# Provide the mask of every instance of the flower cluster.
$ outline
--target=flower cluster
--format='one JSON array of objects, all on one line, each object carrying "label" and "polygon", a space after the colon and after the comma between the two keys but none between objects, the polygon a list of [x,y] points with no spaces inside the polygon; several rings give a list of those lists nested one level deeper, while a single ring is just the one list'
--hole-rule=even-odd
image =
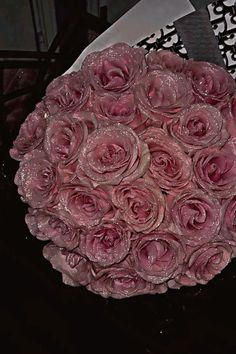
[{"label": "flower cluster", "polygon": [[101,51],[92,53],[86,57],[79,72],[74,72],[55,79],[47,88],[46,95],[24,122],[10,152],[12,158],[21,161],[15,179],[21,199],[30,205],[26,219],[30,232],[39,239],[51,241],[44,247],[43,255],[57,271],[61,271],[64,283],[73,286],[83,285],[88,289],[105,297],[121,298],[148,293],[164,293],[169,288],[178,288],[185,285],[205,284],[223,269],[236,254],[236,105],[235,82],[225,70],[213,64],[182,59],[169,51],[152,52],[147,55],[142,48],[132,48],[122,42]]}]

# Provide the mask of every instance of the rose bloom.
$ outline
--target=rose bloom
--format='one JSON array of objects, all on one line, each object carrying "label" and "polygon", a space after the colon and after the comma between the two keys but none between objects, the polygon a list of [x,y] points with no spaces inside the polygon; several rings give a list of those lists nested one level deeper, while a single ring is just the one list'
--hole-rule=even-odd
[{"label": "rose bloom", "polygon": [[46,95],[43,100],[43,103],[47,108],[50,114],[55,114],[61,112],[72,112],[82,110],[85,106],[88,100],[90,91],[89,92],[89,87],[84,75],[83,75],[81,71],[76,72],[72,72],[72,73],[60,76],[53,80],[48,86],[46,90]]},{"label": "rose bloom", "polygon": [[154,121],[166,121],[191,103],[193,99],[192,94],[192,88],[189,80],[185,78],[185,76],[181,74],[175,74],[169,71],[155,70],[148,73],[142,81],[134,88],[136,97],[139,103],[139,106],[149,114]]},{"label": "rose bloom", "polygon": [[176,197],[169,207],[171,216],[175,226],[175,231],[182,234],[186,242],[192,246],[200,245],[206,243],[214,238],[220,229],[222,216],[221,211],[221,206],[217,199],[214,198],[207,195],[205,191],[198,189],[193,189],[182,193]]},{"label": "rose bloom", "polygon": [[88,134],[88,129],[87,122],[89,118],[92,122],[92,117],[87,117],[88,113],[86,112],[81,112],[78,114],[67,114],[69,113],[55,115],[50,121],[46,130],[45,138],[44,143],[44,147],[50,161],[54,163],[58,164],[58,170],[64,182],[69,182],[75,177],[76,173],[77,160],[80,147],[86,141]]},{"label": "rose bloom", "polygon": [[118,264],[108,267],[104,269],[100,268],[93,270],[93,276],[91,280],[91,283],[87,286],[88,290],[98,294],[106,298],[111,297],[118,299],[125,298],[138,295],[147,294],[165,293],[167,291],[167,287],[165,283],[158,285],[153,284],[148,282],[143,279],[138,275],[128,261],[126,260]]},{"label": "rose bloom", "polygon": [[57,192],[60,181],[58,174],[56,170],[52,164],[48,160],[44,152],[37,150],[35,150],[31,153],[26,154],[24,160],[20,161],[20,166],[16,174],[14,182],[18,187],[18,192],[22,197],[23,201],[27,203],[34,208],[39,208],[44,207],[50,204],[54,199]]},{"label": "rose bloom", "polygon": [[39,209],[32,209],[30,208],[28,213],[25,218],[26,223],[32,235],[36,236],[40,240],[49,240],[53,241],[56,245],[60,247],[64,247],[71,250],[77,247],[79,243],[80,230],[76,229],[60,218],[55,214],[47,210]]},{"label": "rose bloom", "polygon": [[150,234],[141,234],[133,246],[132,255],[133,256],[134,268],[141,277],[146,280],[153,283],[158,284],[162,283],[174,277],[178,274],[181,273],[183,261],[185,257],[185,247],[181,237],[165,230],[151,232]]},{"label": "rose bloom", "polygon": [[169,70],[174,73],[181,72],[183,72],[186,65],[186,60],[180,57],[176,54],[172,52],[167,50],[163,50],[157,51],[153,51],[149,52],[146,57],[147,62],[149,71],[154,70]]},{"label": "rose bloom", "polygon": [[219,66],[211,63],[199,61],[200,62],[188,60],[187,65],[186,73],[191,77],[195,94],[198,100],[203,101],[212,105],[220,105],[229,99],[229,95],[233,92],[235,88],[235,84],[234,80],[231,76],[226,70]]},{"label": "rose bloom", "polygon": [[[230,261],[232,256],[232,249],[228,243],[219,241],[206,244],[202,246],[192,253],[188,261],[186,268],[186,275],[189,279],[190,285],[196,284],[197,283],[201,284],[205,284],[212,279],[224,269]],[[187,285],[187,278],[184,285]]]},{"label": "rose bloom", "polygon": [[69,184],[71,185],[63,186],[59,191],[57,197],[57,203],[54,207],[56,213],[58,213],[61,217],[66,219],[70,222],[76,227],[90,227],[94,226],[98,224],[103,220],[112,220],[115,216],[115,210],[111,202],[110,197],[106,191],[101,188],[92,188],[77,184],[75,185]]},{"label": "rose bloom", "polygon": [[81,234],[80,245],[80,249],[83,254],[91,261],[95,262],[99,265],[103,267],[116,263],[119,263],[127,255],[130,248],[132,236],[132,232],[128,229],[125,223],[119,221],[115,223],[107,222],[103,222],[96,226],[86,231]]},{"label": "rose bloom", "polygon": [[225,213],[223,218],[223,223],[222,228],[224,232],[224,234],[227,239],[231,239],[234,241],[236,241],[236,196],[234,193],[225,203],[224,205],[225,209]]},{"label": "rose bloom", "polygon": [[99,91],[116,92],[123,92],[130,88],[132,85],[146,73],[145,51],[141,48],[133,48],[124,43],[118,43],[99,52],[93,52],[86,57],[82,65],[82,69],[84,73],[88,78],[92,87],[99,92]]},{"label": "rose bloom", "polygon": [[193,159],[193,163],[196,181],[203,189],[207,191],[214,196],[221,198],[225,198],[231,195],[236,189],[236,158],[234,152],[228,144],[228,146],[224,145],[226,146],[220,150],[216,148],[207,148],[203,149],[196,153]]},{"label": "rose bloom", "polygon": [[30,114],[28,116],[20,128],[19,133],[17,137],[13,143],[13,146],[10,151],[10,156],[14,159],[19,161],[23,159],[25,154],[30,152],[41,145],[44,138],[48,115],[43,109],[37,109]]},{"label": "rose bloom", "polygon": [[118,96],[113,93],[105,93],[98,95],[94,95],[92,110],[97,113],[96,114],[98,121],[103,125],[110,124],[119,123],[130,126],[133,130],[139,127],[147,121],[148,117],[147,115],[141,113],[137,107],[133,93],[129,92],[126,92]]},{"label": "rose bloom", "polygon": [[159,128],[149,127],[144,133],[140,135],[140,138],[148,144],[151,156],[151,163],[147,173],[155,182],[161,188],[171,194],[175,194],[184,189],[190,183],[192,175],[192,163],[191,158],[186,155],[178,143],[169,137],[169,135]]},{"label": "rose bloom", "polygon": [[163,220],[165,212],[165,201],[162,193],[158,187],[151,181],[146,180],[141,178],[129,184],[122,184],[114,188],[112,192],[112,200],[115,206],[119,209],[120,213],[120,217],[126,222],[137,232],[141,232],[146,233],[151,231],[155,229],[160,225]]},{"label": "rose bloom", "polygon": [[67,285],[74,286],[86,285],[90,283],[91,277],[91,270],[92,266],[90,262],[79,254],[75,252],[71,252],[59,247],[52,243],[50,243],[43,247],[43,255],[45,259],[49,261],[54,269],[62,273],[62,278],[63,282]]},{"label": "rose bloom", "polygon": [[133,130],[120,124],[99,128],[88,137],[87,142],[82,148],[78,160],[78,166],[77,175],[81,183],[86,183],[86,180],[91,180],[94,186],[102,184],[118,185],[121,181],[126,182],[133,181],[145,174],[150,162],[150,156],[148,148],[146,144],[140,140]]},{"label": "rose bloom", "polygon": [[229,135],[225,127],[225,123],[219,110],[216,108],[206,104],[194,104],[188,108],[184,109],[177,118],[173,120],[170,124],[168,128],[170,135],[174,137],[183,147],[185,151],[191,153],[195,151],[206,147],[215,146],[220,146],[224,145],[227,140]]}]

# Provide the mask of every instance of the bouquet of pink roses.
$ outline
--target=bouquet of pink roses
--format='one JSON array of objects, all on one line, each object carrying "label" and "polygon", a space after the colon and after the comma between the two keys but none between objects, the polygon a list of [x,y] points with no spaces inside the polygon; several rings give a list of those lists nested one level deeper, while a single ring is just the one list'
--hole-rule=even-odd
[{"label": "bouquet of pink roses", "polygon": [[168,51],[152,52],[146,55],[144,50],[130,47],[121,42],[100,52],[94,52],[86,57],[80,71],[62,76],[54,80],[48,87],[44,98],[24,122],[10,152],[13,158],[21,162],[15,178],[22,200],[31,206],[25,220],[31,233],[41,240],[51,240],[44,248],[43,254],[62,275],[64,283],[74,286],[84,285],[90,290],[105,297],[121,298],[148,293],[164,293],[168,288],[178,288],[185,285],[205,284],[223,269],[236,254],[236,104],[235,83],[232,77],[222,68],[210,63],[183,59]]}]

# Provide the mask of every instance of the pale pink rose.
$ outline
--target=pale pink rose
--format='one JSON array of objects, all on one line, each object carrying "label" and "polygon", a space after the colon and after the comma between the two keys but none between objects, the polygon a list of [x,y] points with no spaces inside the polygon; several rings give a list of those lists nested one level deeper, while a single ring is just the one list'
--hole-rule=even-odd
[{"label": "pale pink rose", "polygon": [[92,188],[77,184],[76,185],[70,184],[62,187],[59,191],[57,197],[57,205],[54,206],[55,211],[63,218],[67,219],[76,227],[89,227],[94,226],[98,224],[103,220],[112,220],[115,216],[115,210],[112,204],[111,199],[107,192],[101,188]]},{"label": "pale pink rose", "polygon": [[126,224],[120,221],[114,223],[108,222],[103,222],[96,226],[87,230],[81,234],[80,243],[79,247],[81,251],[89,260],[94,262],[103,267],[118,263],[127,256],[129,251],[133,234],[128,228]]},{"label": "pale pink rose", "polygon": [[48,86],[46,90],[46,95],[43,100],[43,103],[47,108],[50,114],[55,114],[61,112],[73,112],[78,111],[84,108],[88,100],[90,91],[89,86],[85,77],[80,70],[77,72],[72,72],[72,73],[60,76],[53,80]]},{"label": "pale pink rose", "polygon": [[195,104],[183,110],[176,119],[172,120],[168,128],[170,135],[174,137],[183,147],[185,151],[191,153],[195,151],[206,147],[215,146],[220,146],[224,145],[228,138],[229,134],[225,126],[224,120],[219,110],[218,109],[207,104]]},{"label": "pale pink rose", "polygon": [[86,287],[91,291],[96,293],[106,298],[111,297],[118,299],[127,298],[127,297],[145,294],[165,293],[167,291],[167,287],[165,283],[158,285],[153,284],[142,279],[135,271],[128,261],[125,261],[115,265],[102,269],[101,268],[93,272],[93,277],[90,284]]},{"label": "pale pink rose", "polygon": [[123,92],[130,88],[130,87],[146,73],[145,51],[141,48],[133,48],[124,43],[118,43],[99,52],[93,52],[86,57],[82,65],[82,70],[87,77],[92,87],[98,91]]},{"label": "pale pink rose", "polygon": [[225,198],[229,196],[236,191],[236,156],[229,143],[228,145],[221,149],[215,148],[207,148],[203,149],[196,153],[193,159],[193,163],[195,175],[195,177],[197,184],[214,196],[221,198]]},{"label": "pale pink rose", "polygon": [[100,123],[104,125],[109,124],[119,123],[130,126],[133,130],[134,129],[138,128],[146,122],[148,118],[148,115],[142,114],[137,107],[133,93],[129,92],[126,92],[118,96],[113,93],[105,93],[98,95],[94,95],[92,111],[96,112],[97,118]]},{"label": "pale pink rose", "polygon": [[162,50],[158,51],[152,51],[148,53],[146,58],[148,66],[149,71],[158,69],[161,70],[169,70],[174,73],[179,72],[183,72],[186,65],[186,60],[180,57],[176,54],[170,51],[166,50]]},{"label": "pale pink rose", "polygon": [[18,193],[22,196],[22,200],[27,203],[34,208],[39,208],[44,207],[52,203],[54,199],[57,192],[60,181],[58,174],[54,166],[48,160],[44,152],[37,150],[35,150],[31,153],[26,154],[24,159],[20,162],[20,166],[16,174],[15,179],[15,183],[18,187]]},{"label": "pale pink rose", "polygon": [[169,71],[155,70],[148,73],[139,84],[134,87],[135,96],[137,97],[139,107],[148,113],[153,120],[163,122],[172,118],[177,113],[190,104],[193,100],[191,82],[182,74],[175,74]]},{"label": "pale pink rose", "polygon": [[193,189],[182,193],[176,197],[169,207],[171,216],[175,226],[175,231],[183,235],[185,242],[192,246],[200,245],[208,242],[215,238],[221,226],[222,210],[221,206],[218,200],[208,195],[205,191],[198,189]]},{"label": "pale pink rose", "polygon": [[36,236],[40,240],[50,240],[54,242],[57,246],[65,248],[71,250],[77,247],[79,243],[79,237],[81,230],[76,229],[64,220],[54,213],[47,210],[41,209],[32,209],[30,208],[28,213],[25,218],[26,223],[32,235]]},{"label": "pale pink rose", "polygon": [[10,156],[14,159],[19,161],[23,159],[25,154],[30,152],[36,148],[40,146],[44,138],[47,121],[47,113],[41,109],[37,109],[30,114],[28,116],[20,128],[19,133],[17,137],[13,143],[13,147],[10,150]]},{"label": "pale pink rose", "polygon": [[212,105],[220,105],[225,102],[229,100],[229,95],[233,92],[235,88],[235,84],[234,80],[231,76],[226,70],[219,66],[211,63],[200,61],[198,62],[189,60],[187,63],[186,73],[191,77],[194,91],[198,100],[203,101]]},{"label": "pale pink rose", "polygon": [[141,277],[146,280],[153,283],[158,284],[162,283],[174,277],[182,271],[182,267],[185,256],[185,247],[183,241],[183,237],[164,230],[157,230],[147,234],[141,234],[133,246],[132,255],[134,264],[134,268]]},{"label": "pale pink rose", "polygon": [[174,139],[170,138],[168,134],[161,129],[154,127],[149,127],[144,133],[140,135],[140,139],[144,140],[148,145],[151,156],[151,163],[147,173],[156,183],[159,187],[171,194],[175,194],[182,190],[184,190],[191,181],[192,175],[192,162],[190,157],[186,154],[185,154],[180,145],[175,142]]},{"label": "pale pink rose", "polygon": [[150,154],[147,146],[148,145],[141,141],[132,129],[120,124],[117,124],[100,128],[89,135],[87,142],[82,148],[78,160],[78,166],[77,175],[81,182],[87,179],[91,180],[94,186],[105,184],[118,185],[121,181],[126,182],[133,181],[144,175],[148,168],[150,161]]},{"label": "pale pink rose", "polygon": [[155,229],[160,225],[164,218],[165,210],[165,200],[163,195],[159,188],[152,181],[146,180],[141,178],[131,183],[122,184],[116,187],[112,191],[112,200],[115,206],[119,209],[120,213],[120,217],[132,227],[136,232],[140,232],[147,233]]},{"label": "pale pink rose", "polygon": [[88,285],[91,279],[91,273],[92,265],[87,259],[83,257],[79,254],[75,252],[71,252],[57,246],[52,243],[50,243],[43,247],[43,256],[51,263],[53,268],[58,271],[62,273],[62,278],[63,282],[67,285],[73,286]]},{"label": "pale pink rose", "polygon": [[[232,249],[228,243],[219,241],[206,244],[200,247],[200,248],[193,252],[188,261],[186,267],[186,275],[190,280],[190,282],[202,284],[205,284],[212,279],[224,269],[230,261],[232,256]],[[185,284],[188,285],[186,277]]]}]

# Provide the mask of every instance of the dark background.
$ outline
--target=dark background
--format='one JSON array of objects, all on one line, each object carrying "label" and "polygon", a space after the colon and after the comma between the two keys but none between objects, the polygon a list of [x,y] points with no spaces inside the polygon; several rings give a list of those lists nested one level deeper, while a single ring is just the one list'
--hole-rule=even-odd
[{"label": "dark background", "polygon": [[[22,59],[18,58],[19,64],[14,64],[12,59],[6,63],[6,56],[0,67],[3,76],[7,66],[11,61],[13,70],[9,77],[13,82],[12,86],[13,96],[7,96],[0,79],[1,100],[0,123],[0,160],[1,164],[0,177],[0,272],[1,276],[0,325],[1,352],[13,354],[88,354],[92,353],[153,354],[236,354],[236,261],[232,262],[224,271],[206,286],[170,290],[167,294],[154,296],[149,295],[123,300],[104,299],[87,291],[83,288],[71,288],[62,284],[60,274],[52,269],[50,265],[42,256],[43,243],[33,238],[29,233],[24,221],[26,207],[20,200],[13,182],[18,163],[9,158],[8,150],[19,129],[19,125],[43,94],[46,84],[54,77],[62,73],[74,60],[91,39],[89,36],[95,36],[108,26],[105,10],[99,18],[101,22],[96,30],[88,31],[96,19],[90,18],[91,22],[87,21],[87,27],[77,23],[72,13],[76,6],[82,16],[86,11],[84,1],[66,1],[56,1],[56,9],[58,32],[62,29],[69,36],[60,39],[58,43],[58,56],[52,64],[51,56],[36,60],[37,64],[28,65],[24,64],[23,72],[30,76],[30,80],[21,77],[21,86],[14,76],[22,64]],[[26,89],[34,78],[38,89],[31,87],[24,96],[20,95],[19,89]],[[77,33],[78,37],[77,45],[69,41]],[[53,55],[57,52],[52,50]]]}]

